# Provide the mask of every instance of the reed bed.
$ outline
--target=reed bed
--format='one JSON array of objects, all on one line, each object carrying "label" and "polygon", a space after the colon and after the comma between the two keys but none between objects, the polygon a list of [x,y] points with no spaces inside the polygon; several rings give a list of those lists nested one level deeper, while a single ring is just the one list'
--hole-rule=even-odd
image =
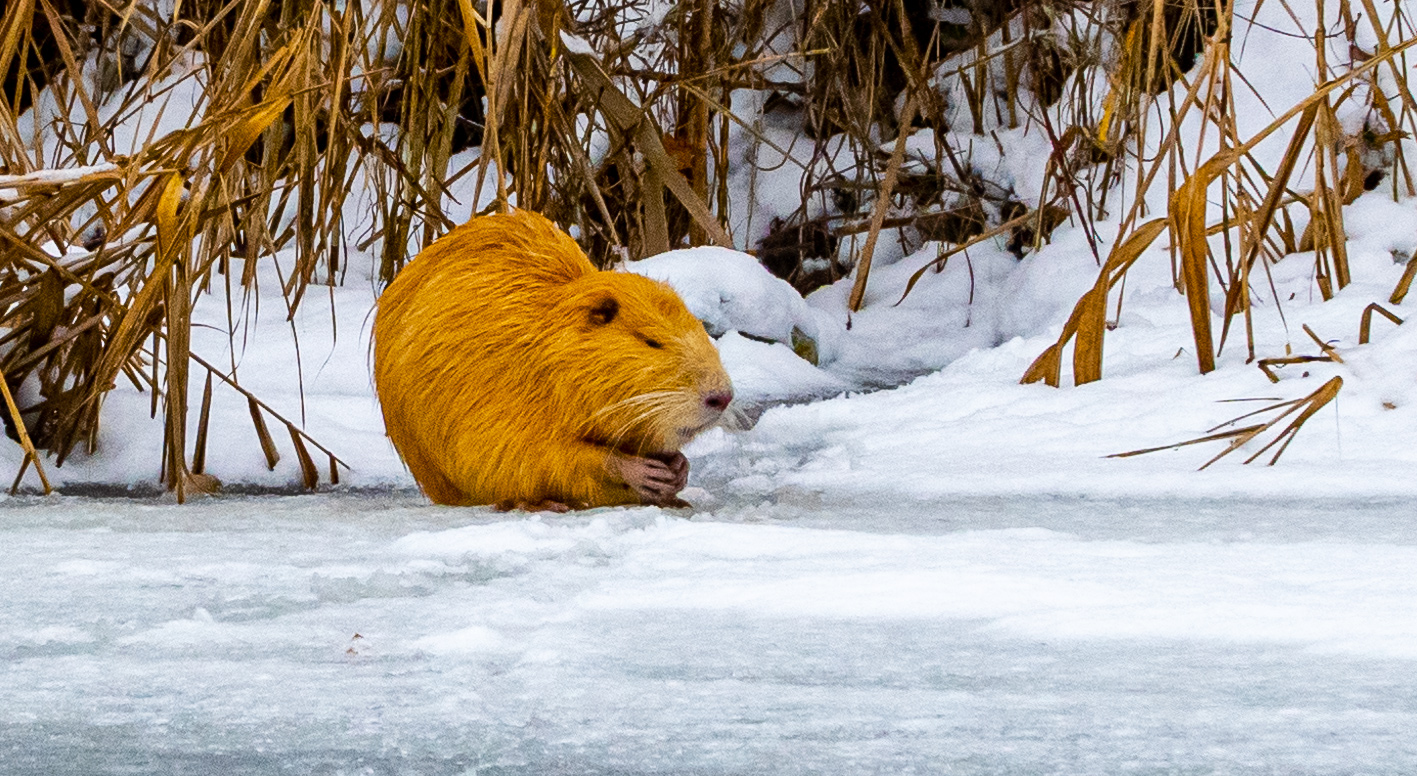
[{"label": "reed bed", "polygon": [[[161,478],[179,497],[210,489],[208,415],[214,389],[240,392],[271,467],[280,459],[267,422],[285,426],[306,487],[322,480],[311,449],[328,459],[330,480],[343,464],[305,428],[243,387],[235,359],[219,365],[191,351],[192,304],[203,294],[225,294],[236,332],[269,262],[282,255],[279,295],[292,320],[313,287],[341,284],[356,256],[374,256],[372,271],[386,283],[412,255],[452,226],[444,208],[456,191],[475,190],[480,210],[531,207],[570,227],[596,263],[606,265],[688,244],[720,243],[750,250],[804,292],[856,270],[851,309],[863,304],[874,250],[884,238],[940,245],[934,269],[983,240],[1004,240],[1020,255],[1039,248],[1062,223],[1084,230],[1100,270],[1055,344],[1040,355],[1022,380],[1060,386],[1069,352],[1073,384],[1102,379],[1104,338],[1128,271],[1167,232],[1176,288],[1190,311],[1197,368],[1205,373],[1234,335],[1257,361],[1251,301],[1271,262],[1311,251],[1324,298],[1350,282],[1342,206],[1379,184],[1396,196],[1417,194],[1403,140],[1417,132],[1417,101],[1406,77],[1415,21],[1402,2],[1319,0],[1319,17],[1342,22],[1307,30],[1321,87],[1255,135],[1240,137],[1233,102],[1247,79],[1231,62],[1239,20],[1229,0],[867,0],[687,0],[674,4],[632,0],[346,0],[186,0],[177,4],[112,0],[10,0],[0,20],[0,368],[4,373],[7,431],[25,446],[27,468],[94,451],[105,393],[124,383],[146,393],[166,432]],[[1017,192],[975,171],[953,140],[1028,125],[1045,134],[1051,147],[1042,191]],[[800,208],[765,225],[751,211],[756,181],[784,164],[800,168]],[[1275,170],[1259,163],[1253,149],[1275,133],[1289,134],[1289,151]],[[1346,134],[1336,111],[1359,99],[1370,117],[1360,136]],[[799,128],[794,149],[765,127],[767,119]],[[1225,296],[1220,332],[1212,331],[1211,284]],[[1096,224],[1121,213],[1115,240],[1103,241]],[[934,153],[907,152],[908,138],[933,137]],[[170,99],[185,83],[198,97],[188,106]],[[1200,117],[1199,143],[1179,127]],[[1165,213],[1147,211],[1160,194]]]}]

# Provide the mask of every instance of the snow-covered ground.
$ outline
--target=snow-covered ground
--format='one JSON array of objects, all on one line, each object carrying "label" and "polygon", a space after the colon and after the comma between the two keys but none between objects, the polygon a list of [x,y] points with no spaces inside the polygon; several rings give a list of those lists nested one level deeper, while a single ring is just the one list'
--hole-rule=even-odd
[{"label": "snow-covered ground", "polygon": [[685,516],[642,507],[547,518],[428,506],[414,495],[350,495],[215,499],[181,508],[138,500],[11,500],[0,523],[0,772],[7,774],[983,774],[1410,774],[1417,768],[1417,528],[1408,501],[1136,500],[1016,497],[937,500],[737,501]]}]

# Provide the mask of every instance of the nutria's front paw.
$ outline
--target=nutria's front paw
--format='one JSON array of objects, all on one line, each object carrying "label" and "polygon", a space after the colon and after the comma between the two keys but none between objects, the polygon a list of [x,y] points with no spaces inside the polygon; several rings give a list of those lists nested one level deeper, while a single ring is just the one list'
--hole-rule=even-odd
[{"label": "nutria's front paw", "polygon": [[644,504],[662,506],[677,506],[683,503],[675,497],[687,484],[688,462],[684,456],[678,452],[654,458],[631,456],[616,456],[615,465],[620,477],[639,497]]},{"label": "nutria's front paw", "polygon": [[672,453],[655,455],[650,457],[665,464],[675,475],[673,486],[675,495],[687,486],[689,470],[689,462],[683,454],[676,451]]}]

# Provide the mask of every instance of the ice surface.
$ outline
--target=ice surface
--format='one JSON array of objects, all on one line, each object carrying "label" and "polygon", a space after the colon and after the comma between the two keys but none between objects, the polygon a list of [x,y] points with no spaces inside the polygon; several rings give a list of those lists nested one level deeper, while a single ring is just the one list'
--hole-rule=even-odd
[{"label": "ice surface", "polygon": [[688,518],[647,508],[542,518],[427,506],[412,495],[217,499],[182,508],[142,500],[12,499],[0,513],[0,673],[0,770],[7,774],[207,773],[544,774],[552,773],[1399,774],[1417,769],[1417,530],[1406,502],[981,498],[920,501],[729,501]]}]

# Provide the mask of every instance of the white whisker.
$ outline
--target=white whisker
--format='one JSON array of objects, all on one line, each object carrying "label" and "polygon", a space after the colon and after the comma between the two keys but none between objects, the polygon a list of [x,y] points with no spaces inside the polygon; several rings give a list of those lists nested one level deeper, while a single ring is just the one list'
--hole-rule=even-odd
[{"label": "white whisker", "polygon": [[611,410],[632,411],[621,420],[605,442],[611,447],[619,447],[626,436],[636,429],[652,424],[654,418],[676,410],[684,410],[696,403],[683,391],[658,391],[629,398],[616,403],[597,413],[596,418],[605,415]]},{"label": "white whisker", "polygon": [[728,406],[718,420],[713,425],[731,431],[744,431],[750,429],[754,424],[745,412],[735,403]]}]

